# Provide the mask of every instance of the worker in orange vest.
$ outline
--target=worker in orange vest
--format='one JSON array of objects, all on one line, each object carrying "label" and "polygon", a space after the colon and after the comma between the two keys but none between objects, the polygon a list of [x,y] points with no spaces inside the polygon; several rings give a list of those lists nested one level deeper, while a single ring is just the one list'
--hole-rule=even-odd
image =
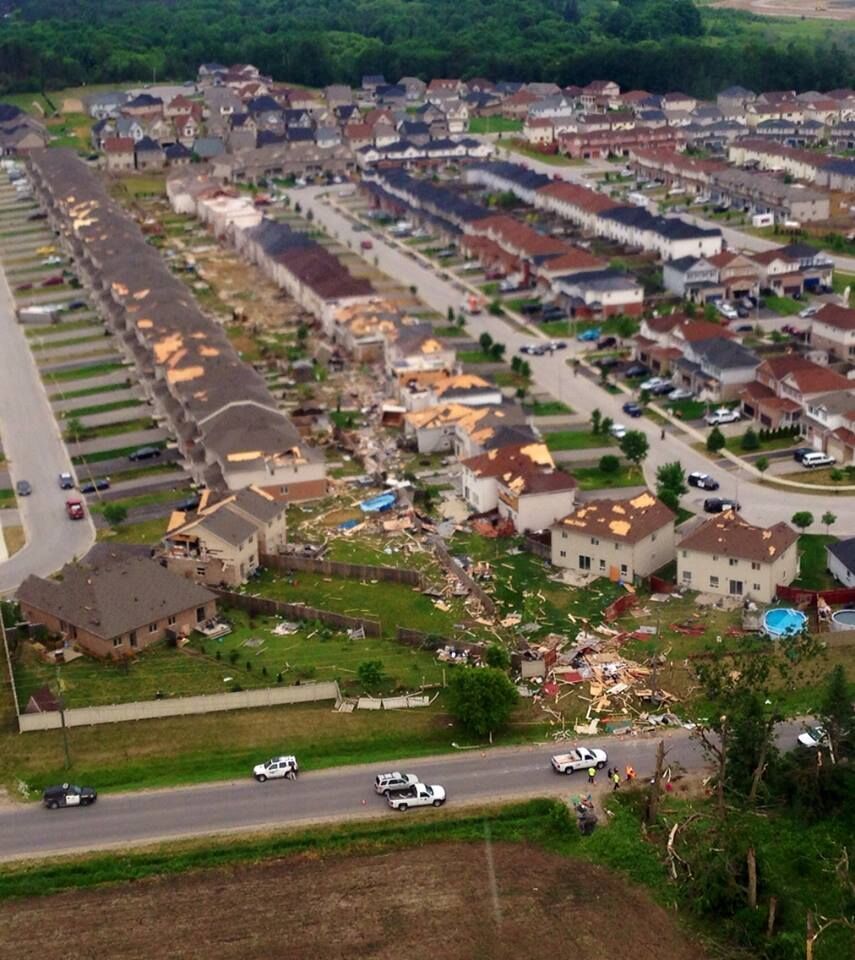
[{"label": "worker in orange vest", "polygon": [[631,783],[635,780],[636,774],[635,770],[631,765],[627,765],[625,769],[625,775],[627,783]]}]

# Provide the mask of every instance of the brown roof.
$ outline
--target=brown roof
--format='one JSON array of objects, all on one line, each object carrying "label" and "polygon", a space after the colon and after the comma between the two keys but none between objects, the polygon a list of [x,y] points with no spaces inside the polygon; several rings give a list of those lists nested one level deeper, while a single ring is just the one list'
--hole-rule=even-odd
[{"label": "brown roof", "polygon": [[522,470],[529,470],[533,467],[554,468],[554,461],[545,443],[532,443],[499,448],[464,460],[461,465],[479,477],[501,477],[506,474]]},{"label": "brown roof", "polygon": [[825,393],[835,391],[846,392],[855,388],[855,381],[851,381],[841,374],[831,369],[815,364],[810,367],[798,368],[787,374],[785,378],[795,384],[799,391],[803,394]]},{"label": "brown roof", "polygon": [[679,548],[711,554],[718,554],[745,559],[755,562],[772,563],[798,540],[798,534],[786,523],[780,522],[768,528],[755,526],[742,519],[737,512],[731,511],[710,519],[690,533],[679,543]]},{"label": "brown roof", "polygon": [[604,499],[587,501],[556,525],[560,528],[568,528],[580,533],[588,533],[607,539],[634,544],[674,521],[675,515],[665,504],[647,490],[629,499],[617,500]]},{"label": "brown roof", "polygon": [[687,320],[674,329],[675,334],[679,331],[680,335],[687,343],[691,343],[713,338],[734,339],[734,334],[724,326],[715,322],[704,320]]},{"label": "brown roof", "polygon": [[782,247],[766,251],[758,252],[750,254],[750,259],[764,265],[768,265],[776,260],[781,260],[789,262],[798,262],[793,258],[785,253],[785,249]]},{"label": "brown roof", "polygon": [[133,138],[129,137],[114,137],[112,138],[106,138],[103,143],[103,148],[106,153],[112,153],[133,152],[135,147],[135,142]]},{"label": "brown roof", "polygon": [[621,205],[604,194],[580,185],[563,181],[559,182],[553,182],[539,189],[539,192],[593,213],[599,213],[613,209]]},{"label": "brown roof", "polygon": [[24,713],[28,714],[58,711],[60,706],[58,699],[48,685],[39,688],[32,693],[24,709]]},{"label": "brown roof", "polygon": [[214,594],[190,580],[169,572],[158,563],[146,558],[134,558],[100,567],[69,563],[62,570],[60,580],[47,580],[31,575],[18,588],[17,599],[39,611],[50,615],[105,639],[110,639],[162,619],[208,603],[215,598]]},{"label": "brown roof", "polygon": [[817,312],[813,318],[815,322],[820,322],[844,331],[855,330],[855,309],[843,307],[833,304],[827,303]]}]

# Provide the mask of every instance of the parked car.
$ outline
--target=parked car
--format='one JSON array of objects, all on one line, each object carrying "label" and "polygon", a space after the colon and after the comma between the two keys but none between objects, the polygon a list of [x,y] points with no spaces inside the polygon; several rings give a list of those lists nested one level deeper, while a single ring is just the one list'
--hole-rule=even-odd
[{"label": "parked car", "polygon": [[637,402],[629,401],[622,405],[622,411],[631,417],[635,418],[643,416],[643,409]]},{"label": "parked car", "polygon": [[63,472],[58,475],[59,488],[65,490],[74,488],[74,480],[72,474],[68,472]]},{"label": "parked car", "polygon": [[627,429],[624,425],[615,423],[609,429],[609,433],[615,438],[620,440],[627,435]]},{"label": "parked car", "polygon": [[826,741],[826,735],[823,727],[818,726],[809,727],[802,733],[798,736],[797,740],[800,745],[809,749],[814,749],[818,747]]},{"label": "parked car", "polygon": [[551,760],[552,769],[557,773],[568,775],[578,771],[585,771],[592,767],[599,770],[604,768],[608,760],[607,751],[597,748],[578,747],[568,752],[553,756]]},{"label": "parked car", "polygon": [[67,311],[74,311],[86,308],[87,304],[84,300],[72,300],[67,306]]},{"label": "parked car", "polygon": [[674,388],[668,394],[668,399],[674,401],[692,399],[694,395],[692,391],[687,388]]},{"label": "parked car", "polygon": [[577,336],[577,340],[581,342],[596,342],[600,337],[601,332],[600,329],[596,327],[592,327],[582,331]]},{"label": "parked car", "polygon": [[200,504],[200,496],[197,494],[192,494],[176,504],[176,510],[187,511],[193,510]]},{"label": "parked car", "polygon": [[814,448],[810,447],[800,447],[793,451],[793,458],[796,462],[801,463],[806,455],[816,452]]},{"label": "parked car", "polygon": [[810,469],[833,466],[836,462],[835,458],[821,451],[813,451],[804,456],[800,461],[803,467]]},{"label": "parked car", "polygon": [[739,410],[721,407],[707,415],[704,419],[707,425],[712,426],[727,424],[737,422],[741,419],[741,414]]},{"label": "parked car", "polygon": [[22,497],[31,495],[33,491],[32,485],[26,480],[21,480],[16,483],[16,491],[17,495]]},{"label": "parked car", "polygon": [[431,805],[437,807],[443,805],[446,799],[446,790],[440,785],[427,785],[420,782],[411,787],[401,791],[388,794],[387,801],[391,808],[403,812],[410,807]]},{"label": "parked car", "polygon": [[368,239],[363,239],[360,243],[360,247],[363,251],[367,251],[373,249],[373,244],[372,240]]},{"label": "parked car", "polygon": [[733,329],[737,332],[744,333],[749,333],[753,331],[754,327],[750,324],[739,324]]},{"label": "parked car", "polygon": [[636,363],[631,365],[623,372],[626,379],[634,379],[647,376],[650,372],[648,368],[642,364]]},{"label": "parked car", "polygon": [[299,769],[296,757],[292,755],[272,758],[253,767],[253,776],[257,781],[262,783],[270,779],[296,779]]},{"label": "parked car", "polygon": [[520,353],[533,356],[543,356],[547,351],[545,344],[539,343],[534,344],[524,344],[519,350]]},{"label": "parked car", "polygon": [[144,446],[132,452],[129,456],[129,460],[133,461],[137,461],[155,458],[159,457],[162,454],[160,448],[149,446]]},{"label": "parked car", "polygon": [[715,514],[731,511],[739,511],[741,508],[739,504],[733,500],[715,497],[705,499],[704,504],[704,512]]},{"label": "parked car", "polygon": [[110,488],[110,478],[102,477],[87,482],[80,486],[80,492],[86,494],[95,493],[93,492],[106,490]]},{"label": "parked car", "polygon": [[601,350],[613,348],[617,346],[617,338],[613,336],[606,336],[600,338],[597,342],[597,348]]},{"label": "parked car", "polygon": [[621,360],[613,356],[601,358],[596,361],[597,366],[604,372],[613,369],[621,365]]},{"label": "parked car", "polygon": [[806,339],[808,332],[791,324],[785,324],[780,328],[782,332],[801,340]]},{"label": "parked car", "polygon": [[562,320],[566,318],[566,314],[561,308],[554,305],[548,305],[542,308],[540,318],[541,322],[552,322]]},{"label": "parked car", "polygon": [[566,341],[560,340],[552,340],[548,342],[547,346],[550,352],[553,352],[563,350],[567,348],[567,344]]},{"label": "parked car", "polygon": [[741,304],[736,307],[737,317],[741,319],[748,319],[751,315],[751,308],[745,306]]},{"label": "parked car", "polygon": [[716,309],[721,315],[730,320],[738,318],[738,312],[732,305],[723,302],[716,304]]},{"label": "parked car", "polygon": [[659,387],[668,386],[669,390],[674,387],[670,382],[658,376],[655,376],[642,382],[639,386],[640,390],[649,392]]},{"label": "parked car", "polygon": [[78,499],[67,499],[65,505],[66,514],[69,519],[76,520],[80,520],[84,519],[85,515],[82,502]]},{"label": "parked car", "polygon": [[673,385],[670,381],[666,381],[648,390],[650,394],[656,397],[669,395],[673,389]]},{"label": "parked car", "polygon": [[816,315],[819,311],[819,307],[812,305],[803,309],[799,312],[798,316],[805,319],[810,318]]},{"label": "parked car", "polygon": [[92,788],[63,783],[63,784],[46,788],[43,793],[43,803],[49,809],[55,809],[67,807],[88,806],[94,803],[97,798],[97,792]]},{"label": "parked car", "polygon": [[688,474],[687,481],[689,486],[712,491],[719,489],[720,483],[709,475],[698,471]]},{"label": "parked car", "polygon": [[375,777],[374,788],[376,793],[388,797],[390,794],[410,789],[420,782],[416,775],[406,774],[399,772],[389,773],[379,774]]}]

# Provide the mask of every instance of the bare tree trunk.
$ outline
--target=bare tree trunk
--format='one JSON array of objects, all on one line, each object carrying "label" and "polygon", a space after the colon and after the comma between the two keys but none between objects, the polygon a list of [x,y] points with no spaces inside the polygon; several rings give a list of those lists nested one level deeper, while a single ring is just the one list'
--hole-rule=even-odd
[{"label": "bare tree trunk", "polygon": [[748,891],[748,906],[750,910],[755,910],[757,906],[757,876],[756,855],[755,850],[752,846],[747,852]]},{"label": "bare tree trunk", "polygon": [[770,938],[773,935],[776,916],[777,902],[777,897],[773,896],[770,899],[769,904],[766,935]]},{"label": "bare tree trunk", "polygon": [[766,769],[766,759],[768,754],[769,740],[771,735],[771,731],[767,726],[767,734],[759,755],[757,764],[753,773],[751,785],[748,800],[749,805],[753,806],[756,802],[760,784],[764,773]]},{"label": "bare tree trunk", "polygon": [[717,779],[717,808],[719,817],[723,820],[725,813],[725,783],[727,756],[728,722],[727,717],[723,717],[722,720],[720,740],[721,738],[720,750],[718,758],[719,762],[719,767]]},{"label": "bare tree trunk", "polygon": [[806,935],[805,956],[805,960],[813,960],[813,947],[815,940],[813,917],[813,912],[808,910],[806,920]]},{"label": "bare tree trunk", "polygon": [[653,780],[650,786],[648,793],[645,821],[648,824],[652,824],[658,816],[658,811],[661,794],[661,781],[664,774],[664,763],[666,754],[664,740],[660,740],[657,749],[655,770]]}]

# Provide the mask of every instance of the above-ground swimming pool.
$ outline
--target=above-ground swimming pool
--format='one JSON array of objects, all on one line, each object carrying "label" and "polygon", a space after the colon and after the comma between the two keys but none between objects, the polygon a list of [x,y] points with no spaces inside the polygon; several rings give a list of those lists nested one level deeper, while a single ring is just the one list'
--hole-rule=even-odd
[{"label": "above-ground swimming pool", "polygon": [[[790,608],[774,608],[767,611],[763,617],[763,628],[767,634],[774,637],[785,636],[801,632],[807,623],[807,616],[800,611]],[[855,610],[850,611],[855,618]]]},{"label": "above-ground swimming pool", "polygon": [[839,631],[844,630],[855,630],[855,609],[842,609],[833,614],[831,618],[831,629]]}]

